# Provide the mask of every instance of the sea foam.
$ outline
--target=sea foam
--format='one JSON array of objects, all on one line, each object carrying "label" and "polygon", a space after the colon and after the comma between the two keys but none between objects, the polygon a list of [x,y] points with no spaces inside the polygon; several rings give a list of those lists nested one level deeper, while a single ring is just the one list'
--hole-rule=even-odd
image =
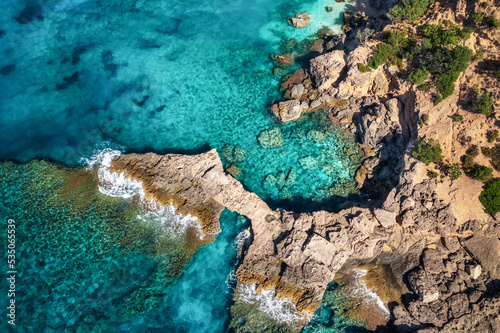
[{"label": "sea foam", "polygon": [[390,316],[390,313],[386,306],[382,300],[378,295],[378,294],[368,288],[363,278],[367,274],[367,270],[361,269],[355,269],[354,272],[354,277],[356,281],[357,287],[351,291],[354,296],[358,296],[366,302],[373,302],[388,316]]},{"label": "sea foam", "polygon": [[260,294],[257,293],[255,284],[249,284],[239,283],[237,287],[239,298],[243,301],[249,304],[257,304],[261,311],[280,323],[285,323],[295,325],[303,324],[311,319],[311,315],[304,313],[299,313],[291,299],[285,298],[276,298],[276,293],[274,289],[266,290],[262,290]]}]

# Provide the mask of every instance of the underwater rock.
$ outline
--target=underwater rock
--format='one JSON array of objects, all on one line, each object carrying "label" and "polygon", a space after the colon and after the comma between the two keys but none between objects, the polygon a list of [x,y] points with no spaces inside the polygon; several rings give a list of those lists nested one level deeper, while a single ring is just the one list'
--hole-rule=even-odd
[{"label": "underwater rock", "polygon": [[36,21],[43,21],[44,19],[43,9],[41,5],[32,5],[25,7],[18,17],[17,16],[16,21],[20,24],[27,24]]},{"label": "underwater rock", "polygon": [[285,54],[277,54],[273,56],[273,58],[280,67],[288,67],[293,66],[295,61],[295,57],[293,53],[289,53]]},{"label": "underwater rock", "polygon": [[230,175],[237,179],[241,177],[241,168],[233,164],[231,164],[226,170]]},{"label": "underwater rock", "polygon": [[297,28],[303,28],[310,25],[310,20],[311,16],[309,13],[305,12],[300,12],[293,17],[289,19],[289,23]]},{"label": "underwater rock", "polygon": [[316,130],[312,129],[307,132],[306,137],[309,140],[318,143],[322,143],[326,141],[326,136],[323,132]]},{"label": "underwater rock", "polygon": [[316,158],[310,155],[306,155],[308,156],[301,157],[298,161],[300,166],[304,169],[309,170],[313,170],[318,168],[318,162]]},{"label": "underwater rock", "polygon": [[271,129],[263,130],[258,136],[258,141],[261,147],[265,149],[268,149],[280,147],[283,145],[283,140],[282,133],[280,129],[276,127],[275,127]]}]

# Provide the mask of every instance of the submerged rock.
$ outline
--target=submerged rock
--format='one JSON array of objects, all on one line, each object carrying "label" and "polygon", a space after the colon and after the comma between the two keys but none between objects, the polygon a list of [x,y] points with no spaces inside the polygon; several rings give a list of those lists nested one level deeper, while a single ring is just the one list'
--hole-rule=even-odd
[{"label": "submerged rock", "polygon": [[282,133],[280,129],[276,127],[275,127],[271,129],[263,130],[258,136],[258,141],[261,147],[267,149],[275,148],[280,147],[283,145],[283,140]]}]

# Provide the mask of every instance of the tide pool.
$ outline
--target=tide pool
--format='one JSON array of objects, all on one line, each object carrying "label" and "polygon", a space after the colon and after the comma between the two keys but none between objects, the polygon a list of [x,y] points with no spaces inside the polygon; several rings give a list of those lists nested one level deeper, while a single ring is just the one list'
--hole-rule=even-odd
[{"label": "tide pool", "polygon": [[[309,115],[297,123],[283,125],[271,118],[268,109],[269,105],[280,98],[278,90],[279,78],[274,77],[270,53],[280,52],[281,40],[295,38],[300,41],[314,34],[318,27],[326,25],[339,32],[342,13],[346,6],[333,0],[295,1],[284,0],[234,1],[223,0],[187,1],[171,0],[140,1],[52,0],[41,4],[15,0],[0,3],[0,66],[1,70],[0,93],[1,158],[23,162],[42,157],[74,167],[106,142],[122,147],[125,152],[194,153],[216,148],[224,158],[225,147],[242,152],[239,159],[225,159],[226,165],[248,189],[277,206],[300,202],[307,204],[332,197],[335,203],[355,191],[352,177],[358,163],[354,140],[332,127],[325,115]],[[294,28],[286,23],[287,17],[306,9],[312,13],[311,26],[303,29]],[[263,148],[257,137],[266,130],[279,131],[281,145]],[[291,172],[296,176],[285,184],[280,179]],[[333,7],[332,13],[325,10],[326,5]]]}]

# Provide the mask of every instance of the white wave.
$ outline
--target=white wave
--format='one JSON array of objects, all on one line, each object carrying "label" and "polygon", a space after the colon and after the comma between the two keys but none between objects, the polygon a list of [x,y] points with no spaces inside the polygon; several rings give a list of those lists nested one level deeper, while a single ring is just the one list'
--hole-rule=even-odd
[{"label": "white wave", "polygon": [[236,238],[236,249],[239,251],[241,251],[244,244],[248,239],[251,235],[250,231],[247,229],[245,229],[238,234]]},{"label": "white wave", "polygon": [[145,193],[141,182],[126,177],[123,173],[111,172],[109,168],[114,158],[121,155],[121,151],[109,148],[96,151],[92,157],[81,160],[88,169],[98,167],[98,190],[105,195],[113,197],[119,197],[127,199],[137,197],[139,206],[141,210],[137,217],[139,219],[150,223],[154,223],[167,232],[179,235],[185,234],[188,228],[193,227],[195,228],[200,238],[202,238],[202,231],[199,219],[190,215],[184,216],[181,214],[176,213],[176,209],[173,205],[163,206],[158,203],[153,199],[148,201],[145,197]]},{"label": "white wave", "polygon": [[358,296],[363,299],[367,302],[375,302],[380,309],[390,317],[390,312],[381,298],[373,291],[368,288],[363,278],[367,274],[367,270],[361,269],[354,269],[354,276],[356,280],[357,284],[357,288],[352,290],[353,295]]},{"label": "white wave", "polygon": [[96,166],[109,167],[111,166],[111,161],[116,157],[120,156],[122,152],[120,150],[109,148],[105,148],[103,149],[98,149],[94,150],[94,154],[89,158],[82,158],[82,162],[86,167],[87,169],[91,169]]},{"label": "white wave", "polygon": [[268,315],[279,323],[286,323],[290,324],[303,323],[308,321],[311,319],[311,315],[306,313],[299,313],[291,299],[285,298],[279,299],[275,297],[275,290],[272,289],[268,290],[262,290],[260,294],[257,293],[255,284],[249,284],[239,283],[237,287],[238,297],[243,301],[249,304],[257,304],[262,312]]},{"label": "white wave", "polygon": [[146,200],[143,196],[140,199],[140,205],[144,208],[137,218],[144,221],[156,223],[159,223],[164,230],[170,233],[178,234],[178,235],[186,233],[187,229],[191,227],[195,229],[200,238],[202,234],[201,226],[198,219],[190,215],[184,216],[181,214],[176,213],[176,209],[172,204],[168,206],[163,206],[159,204],[154,200]]}]

